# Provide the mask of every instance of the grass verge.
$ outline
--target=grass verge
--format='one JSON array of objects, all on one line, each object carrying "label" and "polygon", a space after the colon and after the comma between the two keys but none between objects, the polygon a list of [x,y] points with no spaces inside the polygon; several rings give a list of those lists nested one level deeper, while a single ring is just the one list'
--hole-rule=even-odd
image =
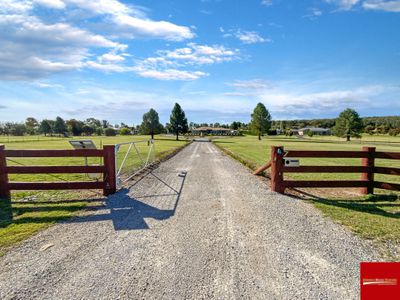
[{"label": "grass verge", "polygon": [[104,198],[98,194],[91,193],[87,191],[81,192],[47,191],[45,192],[20,192],[12,194],[12,200],[0,200],[0,256],[4,255],[7,249],[13,245],[52,225],[57,222],[65,220],[78,214],[82,209],[89,208],[93,209],[97,208],[101,205]]}]

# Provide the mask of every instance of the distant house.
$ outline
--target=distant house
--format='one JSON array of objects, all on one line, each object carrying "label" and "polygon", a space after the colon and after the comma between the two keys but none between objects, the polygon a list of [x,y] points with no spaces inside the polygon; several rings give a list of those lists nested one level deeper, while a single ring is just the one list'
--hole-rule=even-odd
[{"label": "distant house", "polygon": [[331,135],[331,131],[330,129],[314,127],[303,127],[305,128],[298,129],[298,135],[303,136],[303,135],[307,135],[307,132],[311,131],[313,134],[314,135]]},{"label": "distant house", "polygon": [[205,135],[224,135],[222,136],[231,135],[238,135],[238,131],[236,130],[229,129],[225,128],[203,127],[199,127],[197,128],[193,128],[190,132],[194,135],[204,136]]},{"label": "distant house", "polygon": [[299,135],[299,130],[295,128],[291,128],[290,130],[293,135]]}]

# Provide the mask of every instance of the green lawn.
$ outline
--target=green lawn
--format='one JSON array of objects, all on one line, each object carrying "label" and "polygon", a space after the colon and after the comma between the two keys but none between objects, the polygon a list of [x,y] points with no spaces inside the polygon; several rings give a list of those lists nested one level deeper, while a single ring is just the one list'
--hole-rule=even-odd
[{"label": "green lawn", "polygon": [[[12,192],[12,201],[0,200],[0,256],[4,254],[8,247],[27,238],[41,230],[50,226],[58,221],[64,220],[75,215],[84,209],[94,209],[101,205],[104,199],[100,191],[29,191],[25,192]],[[68,142],[69,138],[39,137],[15,137],[12,142],[1,141],[9,149],[72,149]],[[12,161],[6,162],[11,165],[84,165],[84,158],[12,158]],[[156,159],[161,159],[187,144],[187,140],[174,141],[174,137],[155,136],[155,150],[154,155]],[[53,181],[76,180],[91,180],[84,174],[71,174],[41,175],[10,175],[10,181]],[[132,141],[147,141],[149,136],[118,136],[114,137],[82,137],[74,139],[92,139],[98,147],[102,145],[122,143]],[[140,160],[134,148],[133,148],[121,173],[131,174],[133,170],[139,168]],[[137,144],[138,152],[145,161],[150,146],[145,142]],[[118,152],[118,165],[119,167],[129,146],[123,145]],[[89,159],[89,164],[98,164],[102,162],[96,158]]]},{"label": "green lawn", "polygon": [[[348,189],[336,189],[333,194],[324,190],[303,190],[317,196],[306,200],[312,203],[326,215],[338,222],[349,227],[354,232],[365,238],[375,240],[389,259],[399,259],[400,255],[394,251],[388,251],[391,247],[400,250],[400,203],[399,194],[381,190],[375,191],[381,196],[373,197],[361,197],[356,195],[357,189],[353,189],[353,193],[349,193]],[[362,146],[374,146],[380,151],[400,152],[399,138],[382,137],[373,142],[369,139],[347,143],[338,141],[331,137],[306,139],[299,139],[295,137],[265,137],[259,142],[255,136],[246,136],[213,140],[216,145],[252,169],[259,167],[270,160],[271,145],[282,146],[291,150],[360,150]],[[290,174],[290,178],[302,180],[328,180],[332,179],[341,180],[360,179],[360,174],[315,174],[306,173],[302,174]],[[301,165],[360,165],[360,159],[332,159],[320,158],[310,159],[300,159]],[[376,180],[399,183],[400,176],[382,175],[376,175]],[[376,165],[381,166],[400,167],[400,161],[388,160],[377,160]]]},{"label": "green lawn", "polygon": [[[379,135],[375,135],[363,134],[361,139],[353,139],[350,143],[357,144],[362,144],[371,143],[376,145],[389,144],[396,144],[400,145],[400,136]],[[345,140],[345,139],[333,136],[320,136],[316,135],[312,137],[305,136],[304,138],[307,139],[315,141],[321,140],[324,141],[334,141],[338,143],[342,143],[344,144],[348,143]]]},{"label": "green lawn", "polygon": [[[264,137],[260,142],[257,137],[251,136],[244,136],[242,137],[235,137],[223,139],[214,139],[216,145],[234,154],[240,160],[250,167],[251,169],[255,169],[269,161],[271,152],[271,146],[283,146],[288,150],[343,150],[347,151],[356,150],[360,150],[364,146],[369,146],[376,147],[378,151],[400,152],[400,144],[394,143],[376,143],[368,141],[364,142],[355,141],[350,143],[342,142],[343,140],[339,142],[328,138],[324,139],[300,139],[295,137],[273,136]],[[360,165],[360,159],[326,158],[301,158],[301,165],[317,165],[321,166],[350,165]],[[360,179],[360,174],[318,174],[317,178],[315,174],[306,173],[301,174],[290,174],[290,178],[302,180],[318,179],[323,180],[347,179],[352,180]],[[376,166],[396,167],[400,168],[400,161],[376,159]],[[389,182],[400,183],[400,177],[376,174],[376,180]]]},{"label": "green lawn", "polygon": [[47,191],[43,192],[19,192],[13,193],[11,202],[7,200],[0,200],[0,257],[4,254],[7,248],[15,244],[28,238],[39,231],[49,227],[55,223],[69,218],[75,215],[83,209],[98,208],[102,203],[103,197],[99,194],[86,191],[82,192],[72,191]]}]

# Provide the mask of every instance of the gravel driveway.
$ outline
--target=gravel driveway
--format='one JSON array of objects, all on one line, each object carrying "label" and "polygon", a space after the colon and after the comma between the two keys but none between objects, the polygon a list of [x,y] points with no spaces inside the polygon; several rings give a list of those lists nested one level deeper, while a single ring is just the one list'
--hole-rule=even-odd
[{"label": "gravel driveway", "polygon": [[38,234],[0,258],[0,299],[246,299],[359,299],[359,262],[379,259],[377,255],[367,243],[352,235],[349,231],[325,218],[310,204],[271,192],[263,181],[253,176],[246,168],[220,152],[211,142],[194,142],[133,186],[110,197],[104,208],[55,226]]}]

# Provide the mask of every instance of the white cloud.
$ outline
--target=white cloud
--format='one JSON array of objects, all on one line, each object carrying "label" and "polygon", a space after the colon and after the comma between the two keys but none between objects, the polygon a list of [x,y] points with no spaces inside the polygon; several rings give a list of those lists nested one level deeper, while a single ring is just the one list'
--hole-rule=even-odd
[{"label": "white cloud", "polygon": [[115,24],[119,26],[123,30],[127,31],[133,37],[144,37],[161,38],[172,41],[180,41],[193,38],[195,36],[189,27],[183,26],[179,26],[169,22],[165,21],[155,21],[148,19],[141,19],[128,15],[124,15],[122,14],[114,16],[114,20]]},{"label": "white cloud", "polygon": [[337,5],[338,6],[340,10],[349,10],[353,8],[354,6],[360,2],[360,0],[325,0],[325,2]]},{"label": "white cloud", "polygon": [[24,13],[32,9],[32,3],[29,1],[9,0],[4,0],[0,1],[0,15],[3,14],[20,13]]},{"label": "white cloud", "polygon": [[35,18],[31,18],[29,21],[18,24],[19,28],[12,28],[15,30],[14,39],[24,43],[32,44],[33,43],[39,44],[44,43],[47,45],[58,45],[73,46],[71,45],[80,46],[89,46],[126,49],[126,46],[110,40],[100,35],[90,33],[90,32],[80,29],[64,23],[59,23],[48,25],[41,22]]},{"label": "white cloud", "polygon": [[270,6],[274,3],[273,2],[272,0],[262,0],[261,3],[262,5],[266,6]]},{"label": "white cloud", "polygon": [[232,50],[220,45],[209,46],[205,45],[198,45],[193,43],[189,43],[186,47],[173,50],[158,51],[158,57],[150,57],[143,61],[145,64],[149,64],[154,65],[154,64],[163,65],[174,65],[178,66],[183,65],[201,65],[218,63],[222,62],[231,61],[238,58],[239,53],[239,49]]},{"label": "white cloud", "polygon": [[84,64],[89,68],[107,73],[119,73],[131,71],[135,70],[131,67],[128,67],[120,64],[112,63],[109,62],[105,63],[93,61],[88,61]]},{"label": "white cloud", "polygon": [[244,31],[238,30],[235,35],[239,40],[246,44],[250,44],[267,42],[271,42],[272,40],[270,39],[261,37],[257,32],[253,31]]},{"label": "white cloud", "polygon": [[[208,65],[213,64],[231,61],[239,58],[239,49],[228,49],[220,45],[207,46],[209,45],[199,45],[194,43],[190,43],[185,47],[172,50],[157,51],[158,56],[146,58],[138,63],[135,69],[138,74],[143,77],[165,80],[194,80],[208,75],[207,73],[199,71],[190,71],[186,70],[187,67]],[[180,70],[180,68],[185,68],[185,70]]]},{"label": "white cloud", "polygon": [[261,79],[255,79],[251,80],[237,80],[231,83],[226,84],[235,88],[241,89],[260,90],[266,89],[266,88],[271,85],[266,81]]},{"label": "white cloud", "polygon": [[125,45],[110,40],[102,36],[77,28],[65,23],[45,24],[37,18],[33,16],[11,15],[0,15],[0,26],[4,29],[0,33],[0,38],[2,41],[2,50],[0,53],[0,68],[2,71],[0,75],[0,79],[13,80],[26,80],[33,79],[50,75],[54,73],[75,70],[85,66],[85,62],[90,56],[88,49],[93,47],[113,49],[116,51],[122,51],[126,49]]},{"label": "white cloud", "polygon": [[368,10],[377,10],[391,12],[400,12],[400,1],[398,0],[366,0],[362,2],[360,1],[362,0],[326,0],[324,1],[328,3],[337,5],[339,8],[339,10],[350,10],[358,4],[360,3],[360,5],[363,9]]},{"label": "white cloud", "polygon": [[125,59],[126,58],[122,55],[118,55],[114,53],[111,52],[109,53],[104,54],[98,59],[102,62],[123,62]]},{"label": "white cloud", "polygon": [[400,12],[400,1],[383,1],[380,0],[376,1],[365,1],[362,5],[364,9],[371,10],[379,10],[391,12]]},{"label": "white cloud", "polygon": [[309,115],[324,115],[328,111],[336,113],[347,107],[362,107],[366,108],[372,106],[376,97],[388,91],[387,87],[379,85],[362,86],[351,89],[335,90],[316,92],[312,92],[304,91],[302,87],[300,89],[294,82],[290,83],[274,82],[272,88],[268,88],[272,83],[264,82],[265,84],[258,85],[258,80],[251,80],[249,81],[236,81],[227,85],[234,86],[235,91],[224,93],[225,96],[241,99],[245,98],[257,101],[261,100],[275,115],[281,115],[287,117],[306,114]]},{"label": "white cloud", "polygon": [[306,94],[277,93],[273,94],[267,94],[260,96],[264,103],[268,104],[273,111],[282,113],[289,112],[294,114],[311,113],[316,114],[328,111],[336,111],[346,107],[354,107],[362,105],[365,106],[369,101],[366,94],[362,88],[354,90],[340,90],[336,91]]},{"label": "white cloud", "polygon": [[302,17],[307,18],[308,18],[312,20],[317,18],[318,17],[322,16],[322,14],[323,14],[321,10],[316,8],[310,8],[309,11],[310,12]]},{"label": "white cloud", "polygon": [[198,79],[202,77],[208,76],[209,74],[199,71],[191,71],[172,69],[165,69],[161,70],[151,69],[147,69],[143,67],[137,67],[135,70],[138,75],[142,77],[155,79],[162,80],[181,80],[185,81],[194,80]]},{"label": "white cloud", "polygon": [[66,5],[63,1],[59,0],[34,0],[34,3],[40,5],[51,8],[58,9],[63,9],[67,6]]},{"label": "white cloud", "polygon": [[43,82],[38,81],[40,82],[36,82],[32,84],[40,88],[64,88],[64,86],[60,84],[55,84]]},{"label": "white cloud", "polygon": [[[116,0],[101,0],[97,1],[75,0],[2,0],[0,4],[0,39],[1,43],[0,60],[0,79],[7,80],[29,80],[47,76],[55,73],[86,68],[107,72],[122,72],[133,71],[132,67],[124,66],[127,46],[115,40],[122,36],[132,38],[140,37],[149,38],[157,38],[176,41],[194,37],[194,33],[188,27],[180,26],[164,21],[155,21],[148,18],[144,12],[144,9],[126,5]],[[86,18],[94,17],[95,21],[90,24],[92,29],[102,29],[103,34],[97,34],[70,24],[71,10],[76,22],[81,26],[88,23],[80,23],[81,13],[85,10]],[[56,14],[49,19],[47,14],[34,15],[39,12],[35,7],[43,7],[60,10],[60,15]],[[119,32],[110,38],[103,35],[107,31]],[[95,52],[98,57],[94,58]]]},{"label": "white cloud", "polygon": [[[125,35],[129,35],[131,38],[142,37],[159,38],[174,41],[181,41],[185,39],[190,39],[195,36],[189,27],[177,25],[167,21],[156,21],[149,19],[143,11],[132,6],[128,6],[116,0],[100,0],[96,1],[80,0],[63,0],[63,3],[69,6],[75,6],[97,15],[107,15],[116,27],[115,32],[122,31]],[[38,0],[41,1],[52,2],[52,0]]]},{"label": "white cloud", "polygon": [[94,1],[82,0],[62,0],[69,5],[74,5],[80,8],[88,10],[93,12],[97,14],[106,14],[117,15],[128,14],[134,10],[131,9],[126,5],[116,0],[98,0]]}]

